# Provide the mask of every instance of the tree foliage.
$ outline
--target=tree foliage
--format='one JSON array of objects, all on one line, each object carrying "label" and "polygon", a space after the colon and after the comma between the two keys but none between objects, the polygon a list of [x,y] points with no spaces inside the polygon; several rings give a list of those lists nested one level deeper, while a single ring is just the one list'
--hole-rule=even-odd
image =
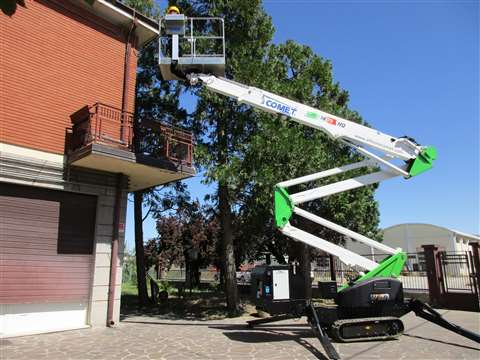
[{"label": "tree foliage", "polygon": [[[237,175],[233,173],[250,135],[256,126],[251,116],[254,112],[244,105],[239,105],[230,98],[214,94],[203,88],[199,87],[192,89],[198,97],[197,107],[191,118],[191,127],[197,136],[196,161],[204,172],[206,183],[217,183],[217,191],[212,198],[217,202],[221,236],[222,264],[221,268],[224,281],[228,310],[238,311],[238,293],[236,285],[236,267],[235,244],[236,224],[234,207],[237,201],[238,191]],[[225,20],[226,44],[226,54],[228,61],[226,67],[226,76],[247,83],[258,75],[256,66],[261,63],[273,34],[273,26],[270,18],[263,9],[260,0],[243,1],[239,0],[197,0],[195,1],[179,1],[180,5],[188,16],[205,16],[220,17]]]},{"label": "tree foliage", "polygon": [[26,7],[25,0],[0,0],[0,8],[3,13],[8,16],[12,16],[16,11],[18,6]]},{"label": "tree foliage", "polygon": [[[187,125],[196,135],[195,159],[197,167],[204,175],[204,182],[217,184],[216,191],[209,196],[218,207],[217,216],[223,253],[223,270],[232,279],[232,257],[237,264],[247,259],[257,258],[264,251],[270,251],[281,260],[284,254],[292,253],[292,241],[287,241],[273,226],[273,186],[280,181],[358,161],[361,157],[346,146],[332,140],[321,132],[292,122],[282,117],[254,110],[227,97],[215,94],[201,87],[186,88],[179,82],[157,81],[155,77],[157,71],[154,63],[155,43],[145,51],[146,56],[140,63],[137,104],[139,117],[167,118]],[[226,76],[242,83],[258,87],[356,122],[364,123],[360,115],[348,107],[349,95],[334,79],[331,62],[314,53],[310,48],[292,41],[274,45],[272,41],[274,30],[271,19],[264,11],[260,0],[194,0],[177,2],[187,16],[216,16],[225,18],[227,63]],[[353,230],[374,238],[378,235],[378,207],[374,197],[375,186],[369,186],[308,203],[306,209]],[[170,259],[181,258],[180,250],[168,250],[167,243],[185,240],[184,224],[190,222],[170,216],[158,222],[160,237],[165,239],[162,252],[172,251]],[[332,242],[341,243],[345,240],[343,236],[300,219],[293,218],[295,224]],[[189,91],[199,98],[193,114],[188,114],[180,107],[179,98],[185,91]],[[295,193],[310,186],[325,184],[325,179],[291,189]],[[362,174],[362,169],[348,173],[348,176]],[[340,181],[344,175],[339,175],[327,181]],[[159,203],[162,199],[152,197],[152,203]],[[227,287],[227,298],[235,289]],[[226,249],[232,243],[236,246]]]},{"label": "tree foliage", "polygon": [[[319,131],[288,121],[282,117],[261,112],[200,87],[192,90],[199,100],[190,125],[197,135],[196,161],[205,174],[204,182],[226,186],[228,193],[228,204],[232,210],[231,224],[234,228],[236,262],[255,258],[264,251],[272,252],[281,260],[282,255],[291,252],[291,241],[287,241],[273,226],[273,186],[280,181],[335,167],[359,160],[360,156],[347,147],[332,140]],[[280,44],[272,44],[273,26],[260,1],[220,1],[199,0],[180,3],[187,15],[216,16],[225,18],[227,61],[226,76],[242,83],[258,87],[359,123],[364,123],[359,114],[348,107],[349,95],[334,79],[331,62],[315,54],[309,47],[290,41]],[[376,237],[378,233],[378,206],[374,199],[374,186],[369,186],[306,204],[308,210],[370,237]],[[332,242],[341,243],[345,240],[343,236],[300,219],[294,218],[293,223]],[[326,182],[322,180],[290,189],[294,192]],[[221,206],[218,190],[212,197]],[[344,176],[337,176],[327,181],[340,181]],[[358,170],[347,174],[359,175],[362,171]]]},{"label": "tree foliage", "polygon": [[[250,258],[257,256],[255,252],[268,250],[278,254],[286,254],[288,245],[274,228],[273,221],[273,187],[278,182],[358,161],[360,157],[348,147],[327,137],[324,133],[286,120],[279,116],[259,112],[256,116],[258,126],[235,169],[233,173],[238,174],[237,181],[245,191],[240,191],[239,210],[242,221],[242,243],[250,241],[265,245],[248,254]],[[332,64],[314,53],[310,48],[288,40],[285,44],[271,45],[259,71],[263,75],[255,85],[272,92],[359,123],[364,122],[358,113],[348,108],[348,92],[342,89],[338,83],[333,81]],[[374,186],[369,186],[308,203],[304,207],[308,210],[342,225],[371,237],[376,237],[378,233],[378,208],[373,196]],[[341,243],[345,240],[343,236],[313,224],[297,219],[293,219],[303,228],[335,243]],[[293,193],[310,187],[325,184],[324,179],[313,184],[308,184],[290,189]],[[328,182],[342,180],[342,175],[326,179]],[[351,171],[348,176],[356,173]]]},{"label": "tree foliage", "polygon": [[190,278],[193,285],[199,285],[199,268],[207,266],[211,264],[218,264],[218,249],[219,225],[217,219],[208,208],[200,206],[198,201],[186,203],[175,212],[158,218],[157,223],[158,238],[150,239],[145,246],[148,267],[153,265],[165,270],[169,270],[172,265],[185,266],[188,275],[187,280]]},{"label": "tree foliage", "polygon": [[[158,69],[155,59],[158,52],[158,46],[156,41],[152,41],[141,49],[138,59],[137,68],[134,135],[135,152],[149,152],[153,155],[157,154],[164,141],[161,132],[157,131],[158,126],[152,126],[148,128],[142,125],[148,122],[153,123],[182,121],[187,113],[179,106],[180,85],[170,82],[158,82]],[[161,198],[158,191],[153,189],[134,192],[135,248],[139,302],[144,305],[147,301],[147,293],[144,250],[143,227],[143,220],[150,214],[157,215],[172,208],[175,201],[187,196],[184,185],[178,183],[173,185],[174,196],[167,188],[167,195]],[[154,0],[125,0],[125,4],[132,7],[148,16],[155,18],[159,17],[160,9]],[[142,208],[145,202],[148,207],[147,215],[143,216]]]},{"label": "tree foliage", "polygon": [[[196,153],[196,163],[205,172],[205,183],[220,182],[228,184],[233,191],[237,188],[236,179],[232,162],[237,163],[238,154],[242,153],[250,135],[256,127],[256,123],[252,109],[245,105],[239,105],[233,99],[213,93],[203,87],[195,87],[192,92],[198,97],[198,102],[189,125],[196,135],[197,140]],[[226,76],[239,82],[252,83],[260,76],[258,68],[267,52],[268,47],[273,35],[273,27],[270,17],[265,13],[259,0],[246,1],[238,0],[221,1],[215,0],[179,1],[187,15],[220,17],[225,20],[226,46]],[[219,146],[219,137],[218,128],[223,125],[226,138],[226,148]],[[220,153],[224,153],[228,160],[224,163],[219,163]]]}]

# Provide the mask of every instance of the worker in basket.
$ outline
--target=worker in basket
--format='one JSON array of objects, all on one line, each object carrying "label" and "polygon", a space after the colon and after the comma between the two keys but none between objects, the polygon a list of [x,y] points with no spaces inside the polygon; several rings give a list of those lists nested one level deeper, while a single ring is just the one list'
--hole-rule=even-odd
[{"label": "worker in basket", "polygon": [[180,9],[176,6],[169,6],[167,10],[167,14],[180,14]]}]

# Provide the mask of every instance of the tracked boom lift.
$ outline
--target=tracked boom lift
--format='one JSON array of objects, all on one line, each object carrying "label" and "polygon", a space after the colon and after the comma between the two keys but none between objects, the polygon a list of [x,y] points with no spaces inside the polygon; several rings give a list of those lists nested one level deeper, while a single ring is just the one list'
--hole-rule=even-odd
[{"label": "tracked boom lift", "polygon": [[[334,300],[333,304],[316,304],[306,298],[301,288],[301,276],[292,265],[259,267],[253,271],[252,278],[253,293],[257,306],[271,314],[271,318],[250,321],[249,326],[305,315],[328,355],[333,359],[340,358],[330,341],[330,337],[344,342],[395,338],[402,334],[404,327],[400,317],[411,311],[421,317],[478,342],[480,336],[450,323],[431,307],[417,300],[404,300],[402,282],[398,279],[407,259],[406,253],[400,248],[394,249],[298,207],[304,203],[397,177],[409,179],[430,169],[437,155],[435,147],[420,145],[410,137],[395,137],[261,89],[249,86],[224,78],[225,46],[223,18],[189,18],[173,11],[160,20],[160,42],[159,67],[164,80],[184,80],[193,85],[201,85],[212,91],[235,99],[239,102],[322,131],[332,138],[352,148],[364,156],[364,160],[294,179],[279,182],[274,189],[275,223],[281,232],[291,238],[338,257],[344,264],[365,270],[362,275],[337,290],[333,283],[328,297]],[[291,225],[290,220],[294,214],[390,255],[378,263]],[[366,168],[368,173],[296,193],[289,193],[288,188],[305,183],[310,183],[335,175],[346,173],[359,168]]]}]

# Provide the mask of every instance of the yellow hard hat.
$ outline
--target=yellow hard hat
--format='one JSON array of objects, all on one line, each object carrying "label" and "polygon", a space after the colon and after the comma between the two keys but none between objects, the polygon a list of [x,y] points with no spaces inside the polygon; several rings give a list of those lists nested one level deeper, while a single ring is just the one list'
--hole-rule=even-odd
[{"label": "yellow hard hat", "polygon": [[169,6],[167,10],[167,14],[171,14],[173,13],[180,14],[180,9],[176,6]]}]

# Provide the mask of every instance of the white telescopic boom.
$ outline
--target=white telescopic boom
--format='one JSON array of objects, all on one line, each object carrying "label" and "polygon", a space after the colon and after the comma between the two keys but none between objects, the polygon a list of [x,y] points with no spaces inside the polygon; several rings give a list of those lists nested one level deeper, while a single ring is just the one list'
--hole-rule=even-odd
[{"label": "white telescopic boom", "polygon": [[[422,147],[409,137],[394,137],[360,124],[339,117],[264,90],[248,86],[223,78],[225,71],[225,40],[223,18],[188,18],[182,14],[167,14],[160,19],[159,65],[163,80],[187,80],[193,85],[200,83],[212,91],[235,99],[240,103],[248,104],[257,109],[279,115],[295,122],[317,129],[355,149],[359,153],[366,157],[364,161],[343,166],[279,183],[275,188],[275,225],[287,236],[337,256],[347,264],[356,265],[374,271],[376,263],[328,241],[291,226],[289,221],[293,213],[339,233],[390,254],[394,254],[402,250],[389,247],[297,207],[299,204],[400,176],[407,178],[417,175],[431,168],[436,156],[436,149],[432,147]],[[370,173],[290,195],[286,189],[291,186],[313,181],[352,170],[366,167]],[[214,52],[198,53],[195,44],[198,39],[207,40],[216,44]],[[201,24],[199,29],[203,29],[205,20],[212,22],[211,27],[205,34],[197,35],[197,19]],[[392,159],[406,161],[406,166],[400,166],[391,162]],[[190,49],[179,48],[180,41],[190,44]],[[220,23],[220,33],[216,33],[213,22]],[[171,44],[171,53],[168,55],[169,45],[164,50],[164,44]],[[396,257],[403,261],[406,255]],[[187,20],[190,25],[187,32]]]},{"label": "white telescopic boom", "polygon": [[339,117],[257,88],[244,85],[224,78],[220,78],[213,75],[194,74],[190,76],[190,81],[194,83],[201,81],[203,85],[215,92],[231,97],[236,98],[239,103],[249,104],[264,111],[286,116],[297,122],[324,132],[336,139],[341,138],[353,143],[362,145],[376,149],[391,157],[403,160],[415,159],[422,149],[422,147],[405,138],[396,138],[376,130]]},{"label": "white telescopic boom", "polygon": [[[234,98],[240,103],[248,104],[263,111],[280,115],[304,125],[323,131],[331,137],[342,141],[368,158],[366,160],[294,179],[277,183],[275,191],[275,223],[285,235],[336,256],[344,263],[361,267],[367,270],[372,270],[379,264],[342,247],[290,225],[289,218],[295,214],[390,255],[398,253],[403,249],[394,249],[304,210],[296,205],[345,191],[369,185],[399,176],[408,178],[429,168],[436,155],[435,149],[430,147],[427,150],[410,139],[404,137],[396,138],[373,129],[257,88],[248,86],[223,78],[212,75],[198,74],[189,74],[188,78],[192,84],[200,83],[215,92]],[[365,167],[381,169],[378,171],[314,188],[294,194],[287,194],[286,188]],[[388,161],[390,159],[400,159],[411,165],[398,166]],[[413,171],[408,172],[419,158],[421,163]],[[382,155],[376,155],[364,147],[374,149]]]}]

